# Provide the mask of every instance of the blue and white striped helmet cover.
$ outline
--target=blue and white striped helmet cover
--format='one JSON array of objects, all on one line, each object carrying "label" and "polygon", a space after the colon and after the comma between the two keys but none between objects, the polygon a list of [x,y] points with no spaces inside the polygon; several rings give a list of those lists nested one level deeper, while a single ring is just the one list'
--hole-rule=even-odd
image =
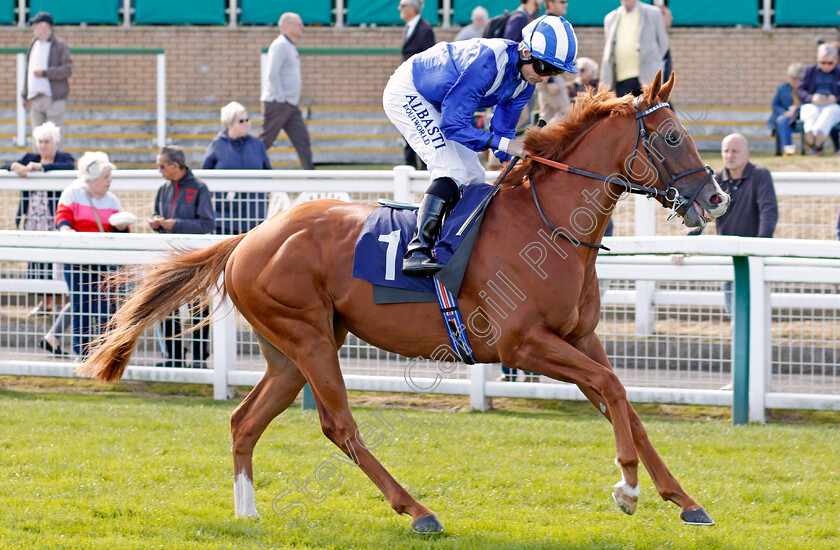
[{"label": "blue and white striped helmet cover", "polygon": [[562,17],[554,15],[546,14],[536,19],[524,27],[522,33],[522,42],[535,58],[539,59],[570,73],[578,73],[579,71],[574,62],[577,53],[578,45],[576,36],[570,23]]}]

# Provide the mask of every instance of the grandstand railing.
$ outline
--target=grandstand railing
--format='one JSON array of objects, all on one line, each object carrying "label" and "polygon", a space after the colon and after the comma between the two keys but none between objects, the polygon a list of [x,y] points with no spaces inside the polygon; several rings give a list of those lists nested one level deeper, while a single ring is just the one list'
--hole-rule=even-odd
[{"label": "grandstand railing", "polygon": [[[72,55],[155,55],[156,59],[156,142],[159,147],[163,147],[166,143],[166,57],[163,49],[151,48],[73,48]],[[26,125],[27,115],[21,94],[26,76],[26,54],[27,48],[20,48],[0,47],[0,54],[16,54],[16,131],[15,144],[20,147],[26,146]]]}]

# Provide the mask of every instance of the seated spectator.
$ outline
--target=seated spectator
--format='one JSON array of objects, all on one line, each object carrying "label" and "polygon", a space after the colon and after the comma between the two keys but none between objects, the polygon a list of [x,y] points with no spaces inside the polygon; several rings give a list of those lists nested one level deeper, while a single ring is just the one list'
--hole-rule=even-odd
[{"label": "seated spectator", "polygon": [[[244,106],[237,102],[232,102],[221,108],[221,122],[224,128],[209,145],[202,165],[202,169],[272,169],[264,144],[259,139],[248,134],[249,126],[248,114]],[[215,206],[215,233],[229,235],[244,233],[256,226],[265,219],[268,200],[267,194],[254,192],[244,193],[214,193],[213,201]]]},{"label": "seated spectator", "polygon": [[818,48],[817,57],[818,63],[806,68],[800,85],[795,91],[802,104],[800,110],[800,117],[803,122],[805,141],[815,154],[822,154],[823,143],[830,134],[831,128],[840,122],[840,106],[837,101],[840,96],[840,69],[837,65],[838,57],[838,50],[833,44],[823,43]]},{"label": "seated spectator", "polygon": [[[36,152],[27,153],[18,161],[4,163],[0,168],[15,172],[20,177],[26,177],[33,172],[45,172],[55,170],[74,170],[74,160],[71,155],[59,150],[60,140],[60,129],[51,122],[47,122],[33,129],[33,136]],[[60,193],[56,191],[37,191],[21,190],[19,204],[15,217],[15,228],[26,230],[49,231],[55,228],[55,212]],[[52,275],[52,263],[29,263],[27,279],[50,279]],[[52,311],[54,306],[54,295],[46,295],[35,307],[31,313],[43,311]]]},{"label": "seated spectator", "polygon": [[576,76],[573,81],[567,84],[568,93],[571,105],[573,104],[577,95],[581,92],[585,91],[587,87],[591,87],[597,90],[599,82],[597,77],[599,73],[599,66],[595,61],[587,57],[581,57],[576,60],[576,64],[579,69],[579,73]]},{"label": "seated spectator", "polygon": [[489,15],[487,10],[481,6],[476,6],[471,13],[471,24],[464,27],[459,32],[454,39],[454,41],[467,40],[475,38],[481,38],[483,35],[483,31],[489,20]]},{"label": "seated spectator", "polygon": [[[195,177],[187,165],[183,151],[179,146],[167,146],[162,148],[157,156],[157,163],[160,173],[167,181],[158,189],[154,203],[154,213],[148,224],[155,231],[163,233],[194,234],[212,233],[214,226],[214,214],[210,193],[206,185]],[[176,336],[183,332],[180,316],[180,312],[176,310],[163,321],[163,328],[167,357],[165,361],[156,365],[160,367],[179,367],[206,368],[206,359],[209,355],[209,325],[205,325],[196,331],[199,337],[192,337],[192,361],[188,363],[185,358],[184,338]],[[197,304],[190,304],[191,326],[197,324],[209,315],[209,308],[202,308]]]},{"label": "seated spectator", "polygon": [[[111,184],[111,174],[115,167],[104,152],[87,152],[79,159],[79,177],[61,193],[55,217],[58,230],[64,232],[128,232],[130,221],[122,220],[114,226],[112,216],[123,211],[120,201],[109,189]],[[80,358],[87,355],[90,342],[102,329],[113,311],[113,301],[103,289],[103,283],[112,266],[94,264],[88,265],[69,265],[64,265],[64,276],[69,290],[72,307],[73,335],[73,351]]]},{"label": "seated spectator", "polygon": [[790,64],[787,69],[787,75],[788,81],[778,85],[777,89],[772,102],[772,114],[767,123],[771,129],[776,131],[783,149],[783,154],[787,156],[795,154],[795,148],[792,141],[792,124],[798,119],[800,102],[796,92],[805,69],[801,63],[796,62]]}]

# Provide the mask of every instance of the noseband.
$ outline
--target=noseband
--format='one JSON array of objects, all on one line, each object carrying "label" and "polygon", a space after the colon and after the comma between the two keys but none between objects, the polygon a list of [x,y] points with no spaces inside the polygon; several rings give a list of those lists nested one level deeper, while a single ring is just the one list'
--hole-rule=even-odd
[{"label": "noseband", "polygon": [[[671,203],[671,213],[668,219],[672,218],[682,206],[691,206],[701,190],[714,175],[713,170],[707,165],[675,174],[665,158],[651,144],[649,135],[644,123],[644,117],[664,107],[670,107],[670,103],[666,102],[659,103],[642,112],[639,106],[640,96],[633,100],[636,111],[637,131],[628,169],[631,175],[638,151],[640,139],[651,163],[665,186],[665,190],[631,182],[627,179],[605,176],[570,166],[566,164],[536,156],[528,156],[531,160],[574,174],[611,183],[623,188],[627,193],[643,195],[649,198],[663,197],[663,201]],[[568,236],[557,229],[549,222],[544,214],[539,202],[533,180],[529,177],[532,192],[537,209],[542,219],[553,233],[575,244],[579,244],[594,248],[610,250],[600,244],[583,242]],[[706,171],[706,176],[688,199],[683,197],[674,185],[679,179],[701,171]],[[662,172],[654,157],[654,152],[667,173],[667,178]]]}]

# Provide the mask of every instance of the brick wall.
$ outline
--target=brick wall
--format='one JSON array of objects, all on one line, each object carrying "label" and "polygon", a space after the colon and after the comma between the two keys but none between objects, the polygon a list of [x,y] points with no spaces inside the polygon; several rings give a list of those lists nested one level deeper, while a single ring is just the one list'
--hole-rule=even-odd
[{"label": "brick wall", "polygon": [[[169,106],[218,106],[232,100],[255,106],[259,101],[259,56],[276,36],[277,28],[121,27],[57,27],[57,33],[73,47],[163,48],[167,56],[167,99]],[[679,105],[766,107],[789,62],[814,63],[816,38],[821,29],[782,29],[766,32],[759,29],[711,28],[680,28],[671,30],[671,49],[678,81],[674,96]],[[388,77],[400,62],[400,55],[302,55],[304,88],[302,101],[325,106],[378,106]],[[74,74],[71,80],[71,105],[110,105],[153,106],[155,102],[155,57],[150,55],[76,55]],[[345,28],[307,27],[300,48],[395,48],[401,44],[402,28]],[[600,61],[603,44],[603,29],[592,27],[577,28],[581,54]],[[0,36],[0,47],[26,47],[31,39],[31,29],[4,28]],[[13,105],[14,78],[0,80],[0,104]],[[7,76],[15,75],[14,55],[0,55],[0,71]],[[451,39],[455,31],[435,30],[438,40]]]}]

